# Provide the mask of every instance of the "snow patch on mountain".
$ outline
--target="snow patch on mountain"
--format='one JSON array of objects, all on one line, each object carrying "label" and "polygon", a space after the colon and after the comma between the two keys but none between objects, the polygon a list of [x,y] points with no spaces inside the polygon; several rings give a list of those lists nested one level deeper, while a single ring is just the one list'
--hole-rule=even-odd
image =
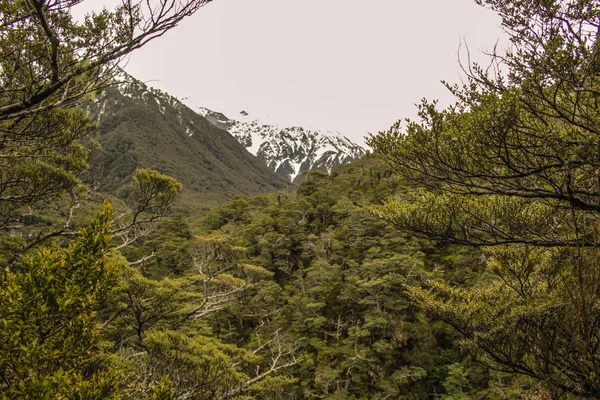
[{"label": "snow patch on mountain", "polygon": [[94,115],[97,122],[101,122],[105,116],[115,112],[124,102],[117,96],[107,96],[107,91],[112,91],[116,90],[121,96],[140,101],[152,106],[156,107],[157,112],[166,116],[166,112],[177,113],[176,117],[182,129],[182,133],[188,136],[193,136],[196,131],[193,120],[187,118],[183,118],[183,110],[188,108],[183,102],[167,93],[155,88],[153,88],[129,75],[125,71],[119,70],[114,78],[114,84],[109,86],[104,92],[100,94],[91,102],[86,105],[87,111]]},{"label": "snow patch on mountain", "polygon": [[[263,123],[246,110],[241,111],[233,120],[221,113],[205,108],[197,108],[196,113],[202,116],[215,126],[228,132],[252,154],[261,160],[272,170],[293,182],[299,182],[302,178],[302,172],[310,170],[318,170],[331,173],[334,169],[366,154],[366,150],[338,132],[321,131],[297,126],[283,127],[279,125]],[[183,135],[192,136],[198,131],[191,119],[182,117],[182,111],[188,108],[182,101],[160,90],[153,88],[122,71],[115,78],[116,83],[106,90],[117,90],[121,96],[128,97],[155,107],[157,112],[163,115],[175,113]],[[100,122],[102,118],[122,106],[118,96],[107,96],[101,94],[85,107]]]},{"label": "snow patch on mountain", "polygon": [[264,124],[258,119],[253,118],[245,109],[235,119],[231,119],[220,113],[201,107],[198,112],[219,128],[227,130],[250,152],[262,160],[272,169],[279,174],[294,182],[301,180],[301,172],[315,169],[330,173],[334,168],[348,163],[355,159],[365,155],[367,151],[338,132],[322,131],[297,126],[287,127],[271,124]]}]

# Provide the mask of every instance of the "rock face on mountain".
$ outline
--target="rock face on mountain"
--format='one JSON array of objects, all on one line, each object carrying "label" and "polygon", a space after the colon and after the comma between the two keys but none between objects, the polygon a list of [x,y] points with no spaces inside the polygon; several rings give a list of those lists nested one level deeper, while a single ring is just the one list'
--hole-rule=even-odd
[{"label": "rock face on mountain", "polygon": [[216,126],[229,132],[251,153],[261,160],[271,169],[281,176],[295,183],[299,182],[302,178],[301,172],[314,169],[326,172],[330,172],[334,169],[366,154],[366,150],[338,133],[325,132],[298,127],[282,127],[275,125],[262,124],[257,119],[253,119],[246,111],[242,111],[236,120],[227,117],[221,113],[205,108],[201,108],[197,111]]},{"label": "rock face on mountain", "polygon": [[236,194],[254,194],[278,190],[290,186],[289,182],[278,176],[260,161],[250,154],[227,131],[220,129],[173,97],[161,91],[149,87],[143,83],[123,73],[119,76],[117,85],[108,88],[87,106],[88,111],[99,121],[99,127],[91,137],[101,144],[103,150],[92,156],[90,164],[90,179],[101,191],[115,193],[124,188],[137,168],[152,168],[174,177],[184,184],[183,201],[186,206],[195,210],[206,209],[227,200]]}]

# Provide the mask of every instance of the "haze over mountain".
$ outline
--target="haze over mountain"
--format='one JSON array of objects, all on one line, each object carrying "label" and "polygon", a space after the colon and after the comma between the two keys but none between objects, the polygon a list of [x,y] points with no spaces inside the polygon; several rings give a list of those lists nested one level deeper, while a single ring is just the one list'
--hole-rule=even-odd
[{"label": "haze over mountain", "polygon": [[301,173],[308,170],[318,170],[330,173],[337,167],[348,163],[367,154],[366,150],[338,132],[325,132],[297,126],[291,127],[283,127],[271,124],[264,124],[246,111],[242,111],[233,119],[227,117],[223,114],[206,108],[199,108],[199,113],[205,117],[216,126],[229,132],[251,153],[260,159],[271,169],[281,176],[297,184],[302,178]]},{"label": "haze over mountain", "polygon": [[259,160],[250,154],[226,131],[218,128],[174,97],[159,90],[154,89],[126,74],[122,74],[118,79],[120,83],[106,90],[86,107],[99,121],[99,127],[91,137],[101,144],[102,150],[91,157],[90,179],[95,182],[101,191],[116,193],[126,185],[137,168],[152,168],[174,177],[184,184],[183,202],[187,208],[205,210],[230,198],[236,194],[255,194],[275,191],[289,186],[289,182],[276,175]]}]

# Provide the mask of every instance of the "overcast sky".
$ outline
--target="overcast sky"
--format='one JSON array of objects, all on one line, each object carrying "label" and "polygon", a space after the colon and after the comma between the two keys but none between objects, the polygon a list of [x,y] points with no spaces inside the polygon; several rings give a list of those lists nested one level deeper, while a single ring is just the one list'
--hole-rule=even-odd
[{"label": "overcast sky", "polygon": [[[503,44],[499,18],[492,12],[476,5],[473,0],[215,0],[172,31],[135,53],[129,58],[126,70],[134,76],[181,99],[192,108],[202,106],[222,112],[233,118],[243,109],[267,122],[338,131],[360,143],[366,134],[385,129],[398,119],[415,116],[415,105],[422,97],[439,99],[446,105],[451,98],[439,80],[458,82],[460,69],[457,60],[461,40],[468,44],[473,58],[484,60],[482,51],[491,49],[498,40]],[[114,5],[116,0],[90,1],[82,5],[88,8]]]}]

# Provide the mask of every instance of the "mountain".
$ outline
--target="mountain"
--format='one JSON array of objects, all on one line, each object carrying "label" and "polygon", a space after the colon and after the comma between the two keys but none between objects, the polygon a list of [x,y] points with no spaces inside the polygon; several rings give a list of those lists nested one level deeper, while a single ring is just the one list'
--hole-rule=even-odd
[{"label": "mountain", "polygon": [[236,194],[256,194],[279,190],[290,186],[289,182],[278,176],[252,155],[228,132],[215,126],[202,116],[194,112],[173,96],[148,86],[125,73],[120,73],[117,84],[106,89],[86,107],[99,123],[99,128],[90,136],[101,144],[102,150],[90,158],[90,179],[102,192],[117,193],[124,188],[137,168],[152,168],[176,178],[183,184],[182,202],[188,210],[206,210],[229,199]]},{"label": "mountain", "polygon": [[299,127],[281,127],[277,125],[262,124],[258,119],[254,119],[245,111],[240,112],[238,120],[230,119],[223,114],[206,108],[199,108],[199,113],[216,126],[229,132],[251,153],[264,162],[268,167],[279,175],[295,183],[299,182],[302,178],[301,172],[314,169],[330,173],[334,169],[350,162],[367,154],[366,150],[339,133],[326,132]]}]

